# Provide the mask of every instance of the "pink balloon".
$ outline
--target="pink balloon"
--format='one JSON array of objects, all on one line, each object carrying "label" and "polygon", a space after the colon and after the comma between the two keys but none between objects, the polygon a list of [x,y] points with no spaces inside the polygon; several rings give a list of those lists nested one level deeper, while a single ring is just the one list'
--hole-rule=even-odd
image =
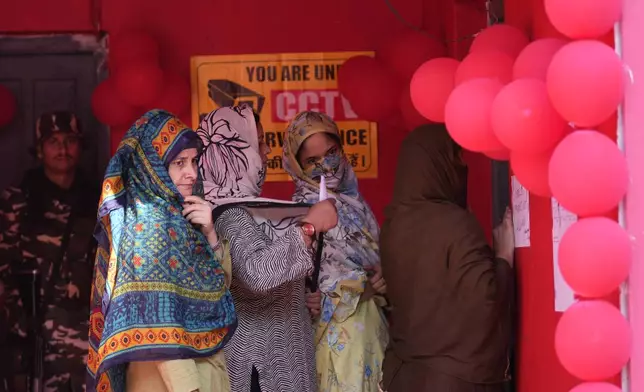
[{"label": "pink balloon", "polygon": [[587,381],[599,381],[607,379],[619,373],[630,357],[631,339],[631,332],[628,322],[615,307],[606,301],[596,300],[589,300],[576,303],[567,310],[560,319],[555,332],[555,350],[560,362],[566,370],[574,376]]},{"label": "pink balloon", "polygon": [[378,49],[377,54],[378,59],[393,72],[404,82],[408,81],[419,67],[428,60],[445,56],[447,51],[444,43],[423,33],[413,30],[406,30],[400,33],[390,35]]},{"label": "pink balloon", "polygon": [[420,66],[411,79],[410,88],[411,99],[417,111],[426,118],[435,122],[445,122],[445,105],[449,96],[455,88],[455,77],[456,71],[460,63],[456,60],[452,58],[438,58],[426,62]]},{"label": "pink balloon", "polygon": [[532,193],[538,196],[549,198],[552,196],[550,189],[548,171],[550,159],[552,152],[551,151],[537,155],[523,154],[515,152],[511,152],[510,165],[514,174],[522,185]]},{"label": "pink balloon", "polygon": [[544,0],[545,10],[550,21],[557,30],[569,37],[575,39],[591,39],[598,38],[610,32],[617,21],[619,21],[622,13],[622,1],[610,0]]},{"label": "pink balloon", "polygon": [[492,106],[491,118],[494,132],[498,139],[509,149],[513,151],[531,154],[538,154],[553,149],[556,145],[565,135],[567,124],[564,120],[554,109],[550,103],[545,83],[537,79],[521,79],[504,86],[496,97]]},{"label": "pink balloon", "polygon": [[508,83],[512,80],[512,70],[514,61],[512,57],[501,51],[489,49],[473,52],[463,59],[456,72],[455,81],[457,86],[468,80],[479,78],[487,78],[494,79],[504,85]]},{"label": "pink balloon", "polygon": [[529,44],[529,40],[526,34],[518,28],[504,24],[496,24],[485,29],[476,36],[470,48],[470,53],[481,51],[494,50],[499,50],[506,53],[513,59]]},{"label": "pink balloon", "polygon": [[534,41],[524,48],[515,61],[513,69],[513,76],[514,80],[525,78],[535,78],[545,82],[548,68],[554,56],[568,42],[563,40],[554,38],[547,38]]},{"label": "pink balloon", "polygon": [[594,217],[580,220],[571,226],[566,232],[561,241],[559,249],[559,267],[564,278],[574,291],[586,298],[601,298],[616,290],[623,281],[628,277],[631,263],[631,245],[628,233],[615,221],[604,217]]},{"label": "pink balloon", "polygon": [[593,216],[607,213],[617,206],[626,193],[628,185],[628,173],[626,160],[614,142],[600,132],[585,130],[578,130],[565,137],[555,149],[549,165],[549,183],[554,197],[567,209],[581,216]]},{"label": "pink balloon", "polygon": [[500,83],[492,79],[475,79],[466,82],[456,88],[449,97],[445,109],[445,124],[452,138],[463,147],[469,150],[479,152],[504,150],[505,148],[495,136],[491,126],[490,112],[493,100],[502,87]]},{"label": "pink balloon", "polygon": [[570,43],[559,50],[553,58],[547,74],[547,85],[550,98],[555,109],[567,120],[574,123],[578,126],[591,127],[601,124],[609,118],[616,110],[623,98],[624,90],[624,73],[622,63],[613,49],[607,45],[597,41],[584,40]]},{"label": "pink balloon", "polygon": [[571,392],[621,392],[622,389],[612,384],[604,382],[589,382],[587,383],[583,383],[578,385],[569,391]]}]

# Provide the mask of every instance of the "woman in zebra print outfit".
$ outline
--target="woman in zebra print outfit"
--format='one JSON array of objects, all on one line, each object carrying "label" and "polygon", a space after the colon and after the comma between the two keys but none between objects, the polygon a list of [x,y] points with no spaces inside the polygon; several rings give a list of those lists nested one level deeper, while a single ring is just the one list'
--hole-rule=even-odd
[{"label": "woman in zebra print outfit", "polygon": [[233,268],[233,280],[231,288],[239,320],[238,329],[225,350],[231,383],[231,392],[245,392],[259,390],[266,392],[317,392],[312,324],[305,304],[304,279],[311,272],[313,256],[310,247],[312,240],[298,223],[300,219],[312,224],[316,231],[325,231],[337,224],[335,208],[331,202],[321,203],[309,209],[307,205],[258,199],[265,176],[267,155],[270,150],[264,142],[262,129],[258,127],[252,110],[246,106],[221,108],[205,116],[197,131],[204,143],[204,152],[199,162],[203,176],[205,198],[215,206],[216,230],[221,240],[227,241]]}]

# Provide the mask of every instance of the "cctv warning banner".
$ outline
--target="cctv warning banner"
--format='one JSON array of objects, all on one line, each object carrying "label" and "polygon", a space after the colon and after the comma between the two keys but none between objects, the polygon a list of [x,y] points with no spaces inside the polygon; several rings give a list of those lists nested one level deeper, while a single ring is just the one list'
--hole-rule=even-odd
[{"label": "cctv warning banner", "polygon": [[192,105],[193,125],[195,129],[204,115],[217,108],[245,103],[250,104],[260,115],[264,129],[267,143],[272,150],[268,164],[267,181],[290,181],[289,176],[285,172],[282,165],[283,134],[290,120],[299,112],[309,110],[324,112],[336,121],[340,129],[344,149],[359,178],[376,178],[378,171],[377,138],[377,124],[358,118],[348,101],[340,95],[337,86],[338,69],[343,62],[356,55],[366,55],[373,56],[373,52],[337,52],[333,53],[311,53],[254,55],[199,56],[191,58],[192,88]]}]

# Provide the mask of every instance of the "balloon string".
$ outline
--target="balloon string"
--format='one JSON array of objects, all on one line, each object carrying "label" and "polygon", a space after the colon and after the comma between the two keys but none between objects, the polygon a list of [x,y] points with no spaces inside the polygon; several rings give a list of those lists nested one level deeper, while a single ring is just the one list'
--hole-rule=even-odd
[{"label": "balloon string", "polygon": [[[617,121],[616,142],[620,150],[625,154],[624,127],[624,106],[622,102],[618,108],[617,113]],[[623,316],[630,322],[629,305],[629,281],[628,279],[620,285],[620,310]],[[614,27],[614,41],[615,51],[623,61],[623,38],[622,34],[621,23],[617,22]],[[630,392],[631,388],[630,363],[622,369],[621,376],[621,387],[623,392]],[[618,209],[618,222],[622,228],[626,229],[627,225],[625,205],[624,199],[621,199]]]}]

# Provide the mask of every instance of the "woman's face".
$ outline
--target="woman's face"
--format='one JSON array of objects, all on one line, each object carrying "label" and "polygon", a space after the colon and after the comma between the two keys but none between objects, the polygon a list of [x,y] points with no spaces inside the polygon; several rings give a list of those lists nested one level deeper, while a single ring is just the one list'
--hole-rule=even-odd
[{"label": "woman's face", "polygon": [[196,148],[190,148],[181,151],[169,165],[168,168],[168,172],[174,184],[180,192],[182,196],[186,197],[192,195],[193,191],[193,187],[197,180],[198,176],[198,152]]},{"label": "woman's face", "polygon": [[327,189],[336,190],[342,181],[345,171],[346,158],[339,144],[335,139],[328,135],[323,133],[317,133],[307,138],[302,145],[298,154],[298,161],[305,175],[316,182],[320,181],[321,176],[325,177]]},{"label": "woman's face", "polygon": [[339,153],[340,148],[335,140],[325,133],[317,133],[307,138],[300,148],[298,159],[300,166],[304,171],[308,171],[318,163],[322,159],[330,155]]}]

